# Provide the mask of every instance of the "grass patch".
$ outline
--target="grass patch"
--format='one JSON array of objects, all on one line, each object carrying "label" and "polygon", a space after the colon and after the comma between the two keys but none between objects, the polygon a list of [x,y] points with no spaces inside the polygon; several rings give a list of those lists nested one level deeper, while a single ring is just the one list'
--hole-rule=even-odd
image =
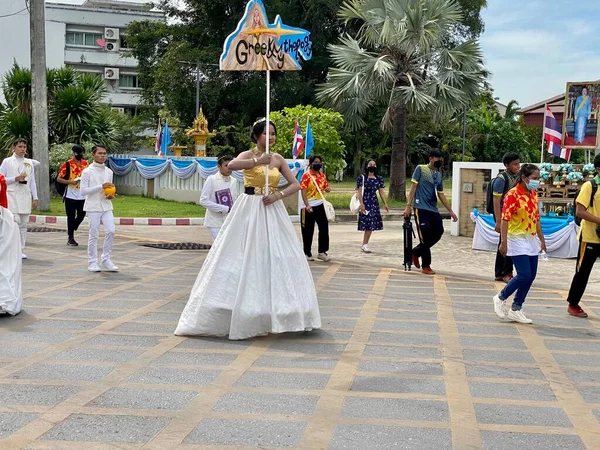
[{"label": "grass patch", "polygon": [[[205,208],[199,205],[192,203],[181,203],[173,201],[136,196],[131,196],[119,195],[113,201],[113,213],[115,217],[140,218],[152,217],[169,218],[193,218],[205,216]],[[64,205],[61,198],[51,198],[51,212],[35,210],[31,214],[57,216],[64,216],[65,212]]]}]

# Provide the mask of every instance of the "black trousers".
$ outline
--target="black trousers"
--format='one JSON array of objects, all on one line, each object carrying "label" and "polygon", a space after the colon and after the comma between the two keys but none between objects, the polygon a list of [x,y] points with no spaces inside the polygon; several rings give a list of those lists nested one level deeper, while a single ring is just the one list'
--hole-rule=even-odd
[{"label": "black trousers", "polygon": [[312,207],[312,213],[308,213],[304,207],[301,213],[301,229],[303,242],[304,252],[306,256],[312,256],[312,245],[315,227],[315,223],[317,224],[319,233],[318,240],[318,253],[327,253],[329,249],[329,229],[328,222],[324,206],[322,204],[317,206]]},{"label": "black trousers", "polygon": [[495,278],[502,278],[508,275],[512,275],[513,271],[513,263],[512,258],[508,256],[504,256],[500,253],[499,249],[501,242],[501,237],[500,237],[497,251],[496,255],[495,266]]},{"label": "black trousers", "polygon": [[65,209],[67,217],[68,237],[73,238],[75,232],[83,221],[86,214],[84,210],[84,206],[85,200],[78,200],[70,199],[65,197]]},{"label": "black trousers", "polygon": [[422,267],[425,268],[430,267],[431,263],[431,248],[442,238],[444,231],[442,218],[439,213],[420,209],[415,209],[415,218],[420,242],[413,250],[413,254],[420,258]]},{"label": "black trousers", "polygon": [[573,278],[567,299],[570,305],[577,306],[584,294],[593,267],[596,261],[600,256],[600,244],[587,243],[582,241],[581,240],[579,249],[575,274]]}]

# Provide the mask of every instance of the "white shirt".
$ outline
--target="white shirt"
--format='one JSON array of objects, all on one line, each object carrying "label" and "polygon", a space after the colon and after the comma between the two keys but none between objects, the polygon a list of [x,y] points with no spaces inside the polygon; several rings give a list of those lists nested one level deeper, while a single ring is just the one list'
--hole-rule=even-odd
[{"label": "white shirt", "polygon": [[113,209],[112,201],[106,198],[102,186],[105,183],[113,183],[113,171],[103,164],[99,164],[94,162],[84,169],[81,176],[80,189],[81,193],[85,198],[84,211],[91,212],[101,212],[108,211]]},{"label": "white shirt", "polygon": [[216,202],[215,192],[226,189],[230,190],[233,202],[235,202],[238,196],[238,183],[230,177],[225,177],[219,171],[217,173],[208,177],[205,182],[202,191],[200,199],[200,204],[206,208],[206,214],[204,220],[204,226],[211,228],[218,228],[222,226],[229,211],[229,209],[226,205],[222,205]]},{"label": "white shirt", "polygon": [[[7,184],[8,209],[14,214],[30,214],[32,207],[32,198],[38,201],[37,186],[36,188],[34,163],[31,159],[20,157],[14,154],[11,157],[5,158],[0,166],[0,172],[5,176]],[[15,180],[16,177],[20,176],[27,164],[31,166],[31,172],[25,177],[26,184],[22,184]]]},{"label": "white shirt", "polygon": [[530,236],[515,238],[508,235],[507,240],[507,256],[536,256],[539,254],[541,245],[540,242],[536,236]]}]

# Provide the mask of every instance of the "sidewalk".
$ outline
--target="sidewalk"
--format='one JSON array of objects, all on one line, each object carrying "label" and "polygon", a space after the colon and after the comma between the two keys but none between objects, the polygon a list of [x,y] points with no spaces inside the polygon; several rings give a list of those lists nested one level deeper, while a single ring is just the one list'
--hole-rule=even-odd
[{"label": "sidewalk", "polygon": [[[386,221],[383,231],[373,233],[370,244],[373,254],[361,253],[362,233],[357,231],[355,223],[335,223],[330,226],[330,255],[334,262],[368,268],[386,268],[403,269],[403,240],[402,221]],[[447,231],[442,239],[432,250],[432,268],[439,274],[481,281],[493,281],[493,271],[495,254],[491,252],[472,251],[470,238],[449,236],[450,220],[444,220],[444,226]],[[139,240],[153,240],[169,242],[193,242],[209,244],[213,241],[205,227],[197,226],[163,226],[158,229],[154,227],[134,225],[130,226],[117,226],[117,234]],[[568,291],[575,268],[575,260],[551,259],[547,262],[540,261],[535,287],[548,289]],[[600,295],[600,265],[597,270],[592,272],[587,290],[588,294]],[[300,240],[300,225],[294,224]],[[314,254],[316,252],[317,234],[316,230],[314,242]]]}]

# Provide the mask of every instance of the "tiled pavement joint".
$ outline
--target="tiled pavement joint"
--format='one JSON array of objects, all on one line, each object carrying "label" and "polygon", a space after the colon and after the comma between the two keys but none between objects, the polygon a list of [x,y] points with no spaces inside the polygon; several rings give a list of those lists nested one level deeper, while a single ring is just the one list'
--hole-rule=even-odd
[{"label": "tiled pavement joint", "polygon": [[452,434],[452,441],[455,449],[475,450],[481,448],[481,438],[478,427],[474,406],[470,392],[466,369],[463,359],[463,351],[459,338],[458,328],[453,314],[452,301],[445,282],[445,278],[437,275],[434,278],[434,288],[440,332],[443,364],[444,370],[444,380],[449,409]]}]

